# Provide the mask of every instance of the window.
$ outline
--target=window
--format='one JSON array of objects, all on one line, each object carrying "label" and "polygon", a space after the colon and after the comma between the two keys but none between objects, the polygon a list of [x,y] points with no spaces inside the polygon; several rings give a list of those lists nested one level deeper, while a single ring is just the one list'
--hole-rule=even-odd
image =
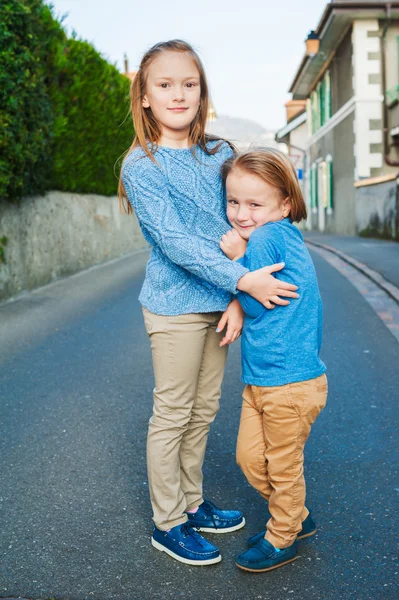
[{"label": "window", "polygon": [[318,120],[318,114],[319,110],[318,105],[318,95],[316,91],[313,91],[311,95],[312,115],[312,134],[316,132],[317,131],[319,127]]},{"label": "window", "polygon": [[308,98],[306,102],[307,119],[307,123],[309,135],[311,135],[315,132],[313,131],[312,114],[312,103],[310,98]]},{"label": "window", "polygon": [[327,182],[326,180],[327,186],[327,214],[332,214],[333,210],[333,163],[332,156],[328,155],[326,158],[326,168]]},{"label": "window", "polygon": [[331,84],[330,71],[327,71],[324,79],[325,85],[325,119],[326,121],[330,119],[332,115],[332,109],[331,88]]},{"label": "window", "polygon": [[[389,108],[390,107],[396,105],[399,100],[399,73],[398,71],[397,83],[391,88],[385,92],[386,101]],[[399,36],[397,36],[397,63],[399,67]]]},{"label": "window", "polygon": [[319,114],[319,127],[323,126],[326,121],[325,108],[325,81],[324,79],[318,84],[317,89],[318,96]]},{"label": "window", "polygon": [[317,166],[314,162],[311,167],[310,176],[310,206],[313,213],[317,212],[318,202],[318,185],[317,170]]},{"label": "window", "polygon": [[321,186],[321,194],[322,206],[325,210],[326,209],[328,205],[328,196],[327,173],[327,165],[326,161],[322,161],[319,165],[321,181],[320,180]]},{"label": "window", "polygon": [[324,77],[317,85],[316,89],[310,94],[309,119],[310,131],[312,135],[330,119],[332,115],[331,88],[330,72],[327,71]]}]

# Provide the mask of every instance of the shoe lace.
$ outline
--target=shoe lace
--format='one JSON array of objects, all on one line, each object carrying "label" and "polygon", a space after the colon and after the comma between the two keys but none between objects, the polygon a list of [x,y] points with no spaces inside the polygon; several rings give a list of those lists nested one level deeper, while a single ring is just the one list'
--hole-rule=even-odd
[{"label": "shoe lace", "polygon": [[203,540],[202,536],[198,533],[199,530],[193,526],[190,522],[187,522],[183,524],[181,528],[181,532],[184,538],[185,537],[192,536],[201,547],[204,547]]},{"label": "shoe lace", "polygon": [[217,529],[217,527],[214,516],[214,512],[215,508],[217,511],[217,508],[212,502],[208,501],[206,501],[203,506],[204,511],[211,517],[215,529]]}]

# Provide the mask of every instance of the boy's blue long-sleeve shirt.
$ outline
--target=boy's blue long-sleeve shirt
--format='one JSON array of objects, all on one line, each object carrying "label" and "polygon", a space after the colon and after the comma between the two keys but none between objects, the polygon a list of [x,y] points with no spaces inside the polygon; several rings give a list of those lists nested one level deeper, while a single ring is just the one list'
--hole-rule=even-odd
[{"label": "boy's blue long-sleeve shirt", "polygon": [[263,305],[247,294],[240,291],[237,296],[245,313],[244,326],[242,336],[242,379],[244,383],[256,386],[278,386],[308,380],[319,376],[327,370],[319,355],[322,338],[322,304],[316,274],[312,260],[299,230],[287,218],[281,221],[268,223],[252,232],[244,257],[236,261],[252,271],[274,263],[286,262],[283,270],[275,273],[276,278],[298,286],[299,299],[290,299],[289,306],[277,306],[271,310],[266,309]]},{"label": "boy's blue long-sleeve shirt", "polygon": [[[225,195],[220,171],[222,163],[233,154],[227,143],[223,143],[217,153],[209,155],[196,146],[196,157],[190,150],[159,147],[154,155],[156,164],[139,148],[132,151],[123,164],[122,179],[128,199],[134,210],[145,238],[153,248],[147,266],[145,279],[139,298],[140,302],[151,312],[169,316],[181,314],[224,311],[231,299],[231,293],[235,292],[238,280],[247,272],[246,268],[228,259],[219,248],[220,237],[230,229],[226,218]],[[217,142],[208,142],[208,149],[214,148]]]}]

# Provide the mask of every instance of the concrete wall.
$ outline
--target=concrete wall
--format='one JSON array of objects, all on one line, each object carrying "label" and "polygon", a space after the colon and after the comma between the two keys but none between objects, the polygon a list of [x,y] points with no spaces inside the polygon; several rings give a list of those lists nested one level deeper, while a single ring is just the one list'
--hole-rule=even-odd
[{"label": "concrete wall", "polygon": [[[307,227],[314,230],[319,230],[320,217],[319,213],[322,209],[325,213],[322,220],[325,224],[324,231],[330,233],[355,235],[356,231],[355,202],[355,191],[353,186],[355,161],[354,154],[354,113],[352,112],[345,119],[329,130],[309,147],[307,170],[314,164],[325,160],[330,154],[333,162],[333,208],[330,214],[322,205],[320,201],[317,211],[309,212]],[[307,172],[307,181],[309,176]]]},{"label": "concrete wall", "polygon": [[352,98],[354,94],[353,85],[352,52],[352,33],[350,29],[347,33],[337,49],[329,67],[331,79],[332,114],[334,114]]},{"label": "concrete wall", "polygon": [[378,184],[365,186],[356,188],[356,209],[357,233],[361,235],[373,237],[380,237],[388,239],[395,239],[399,241],[399,211],[397,189],[397,181],[395,180],[385,182]]},{"label": "concrete wall", "polygon": [[356,146],[356,172],[355,179],[367,178],[380,175],[383,171],[382,140],[382,105],[383,97],[381,87],[380,33],[378,19],[358,20],[354,22],[352,36],[353,50],[354,92],[356,99],[355,124]]},{"label": "concrete wall", "polygon": [[333,210],[332,214],[327,216],[326,223],[326,231],[333,233],[339,233],[349,235],[354,235],[356,227],[355,222],[355,190],[353,186],[354,178],[355,161],[354,150],[354,114],[353,112],[333,129],[333,152],[331,152],[333,159]]},{"label": "concrete wall", "polygon": [[304,169],[304,165],[305,151],[307,143],[308,137],[308,127],[307,120],[300,125],[291,131],[289,135],[289,142],[288,146],[289,150],[289,155],[296,169]]},{"label": "concrete wall", "polygon": [[[395,87],[399,84],[398,75],[399,54],[398,51],[399,21],[399,20],[391,20],[386,36],[386,85],[388,90]],[[381,30],[384,26],[384,22],[380,24]]]},{"label": "concrete wall", "polygon": [[60,192],[50,192],[43,196],[37,196],[24,199],[20,205],[0,203],[0,239],[5,235],[8,240],[4,247],[6,264],[0,263],[0,299],[6,299],[19,293],[48,283],[58,278],[123,255],[146,246],[135,216],[120,214],[117,198],[94,195],[83,195]]},{"label": "concrete wall", "polygon": [[[386,43],[386,86],[387,90],[395,90],[399,84],[398,70],[399,60],[398,42],[399,32],[399,21],[397,20],[391,22],[387,32]],[[399,103],[395,103],[389,107],[388,114],[388,131],[399,125]],[[395,145],[390,148],[390,158],[395,161],[399,160],[399,145]],[[384,173],[395,172],[395,167],[389,167],[384,162]],[[393,141],[392,137],[389,134],[389,144]]]}]

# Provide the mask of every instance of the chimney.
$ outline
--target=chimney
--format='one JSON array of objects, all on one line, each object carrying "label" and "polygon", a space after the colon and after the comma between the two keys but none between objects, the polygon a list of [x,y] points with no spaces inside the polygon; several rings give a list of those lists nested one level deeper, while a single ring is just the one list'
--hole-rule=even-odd
[{"label": "chimney", "polygon": [[124,60],[125,74],[128,74],[129,70],[128,58],[126,52],[124,55]]},{"label": "chimney", "polygon": [[304,111],[306,107],[306,100],[290,100],[285,104],[286,110],[286,119],[287,123],[293,119],[296,116]]}]

